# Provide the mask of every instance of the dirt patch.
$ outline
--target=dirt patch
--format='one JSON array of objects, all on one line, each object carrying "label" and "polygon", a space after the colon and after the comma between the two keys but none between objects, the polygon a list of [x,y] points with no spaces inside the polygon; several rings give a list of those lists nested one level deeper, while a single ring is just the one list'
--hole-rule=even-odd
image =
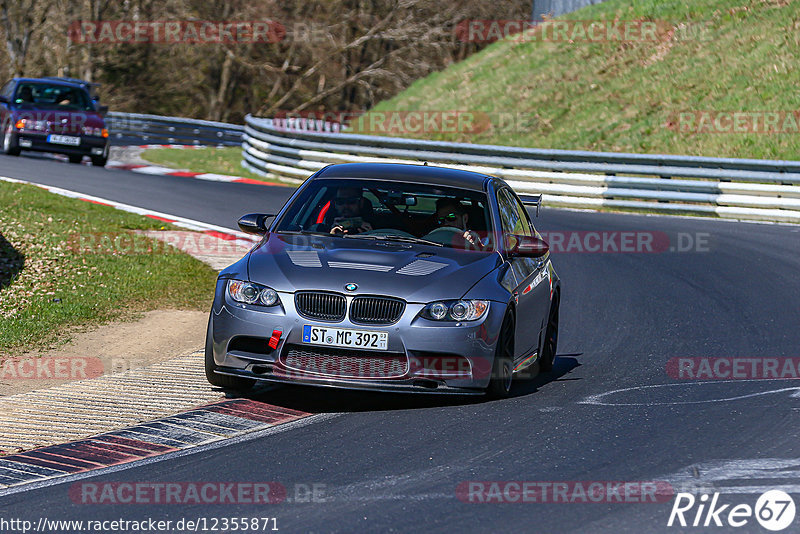
[{"label": "dirt patch", "polygon": [[71,342],[54,350],[28,353],[23,356],[4,359],[0,365],[0,397],[51,387],[69,382],[136,369],[188,354],[203,348],[209,312],[193,311],[159,310],[145,313],[141,319],[130,322],[118,322],[104,325],[92,331],[74,334]]}]

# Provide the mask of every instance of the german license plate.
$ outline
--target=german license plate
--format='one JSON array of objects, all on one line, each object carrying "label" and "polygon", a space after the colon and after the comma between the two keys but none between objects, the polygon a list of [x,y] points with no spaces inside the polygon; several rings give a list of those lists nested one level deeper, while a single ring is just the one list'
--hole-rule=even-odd
[{"label": "german license plate", "polygon": [[384,351],[388,349],[388,332],[358,330],[326,327],[308,325],[304,325],[302,339],[304,343],[315,345],[368,349]]},{"label": "german license plate", "polygon": [[68,145],[73,146],[80,146],[80,137],[72,136],[60,135],[52,134],[47,136],[47,140],[49,143],[56,144]]}]

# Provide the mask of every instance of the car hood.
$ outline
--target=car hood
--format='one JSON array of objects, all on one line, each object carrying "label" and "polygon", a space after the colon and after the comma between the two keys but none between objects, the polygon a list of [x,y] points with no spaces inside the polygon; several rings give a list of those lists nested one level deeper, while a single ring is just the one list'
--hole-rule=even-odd
[{"label": "car hood", "polygon": [[397,296],[409,302],[423,303],[437,300],[461,298],[474,284],[503,263],[497,253],[466,251],[442,247],[404,243],[330,237],[275,234],[268,234],[262,242],[248,254],[248,276],[251,281],[269,286],[279,291],[290,292],[313,289],[345,293],[344,285],[355,283],[359,287],[352,294],[367,294]]}]

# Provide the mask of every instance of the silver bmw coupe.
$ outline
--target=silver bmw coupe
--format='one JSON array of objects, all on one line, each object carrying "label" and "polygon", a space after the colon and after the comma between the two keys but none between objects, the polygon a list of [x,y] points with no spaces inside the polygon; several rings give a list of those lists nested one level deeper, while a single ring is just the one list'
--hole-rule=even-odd
[{"label": "silver bmw coupe", "polygon": [[205,352],[205,373],[211,385],[242,391],[261,381],[383,391],[508,395],[514,380],[552,369],[557,349],[560,285],[547,246],[532,224],[524,204],[537,204],[541,197],[520,198],[502,179],[479,173],[422,165],[364,163],[331,165],[315,173],[298,188],[278,214],[248,214],[239,220],[240,229],[263,237],[242,259],[220,272],[208,325]]}]

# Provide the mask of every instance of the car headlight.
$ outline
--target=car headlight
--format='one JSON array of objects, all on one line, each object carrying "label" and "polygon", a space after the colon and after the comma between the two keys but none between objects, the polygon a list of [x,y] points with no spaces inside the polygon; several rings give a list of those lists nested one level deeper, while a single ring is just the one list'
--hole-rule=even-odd
[{"label": "car headlight", "polygon": [[105,136],[103,135],[104,129],[98,128],[97,127],[83,126],[82,131],[84,135],[94,136],[101,137],[99,136],[107,137],[107,131]]},{"label": "car headlight", "polygon": [[453,300],[451,301],[438,301],[426,305],[420,313],[421,316],[427,319],[438,321],[473,321],[479,319],[484,316],[489,306],[489,301],[483,300]]},{"label": "car headlight", "polygon": [[270,307],[279,304],[279,298],[277,292],[273,289],[259,284],[231,279],[228,281],[227,288],[228,294],[234,301],[248,304],[265,306]]}]

